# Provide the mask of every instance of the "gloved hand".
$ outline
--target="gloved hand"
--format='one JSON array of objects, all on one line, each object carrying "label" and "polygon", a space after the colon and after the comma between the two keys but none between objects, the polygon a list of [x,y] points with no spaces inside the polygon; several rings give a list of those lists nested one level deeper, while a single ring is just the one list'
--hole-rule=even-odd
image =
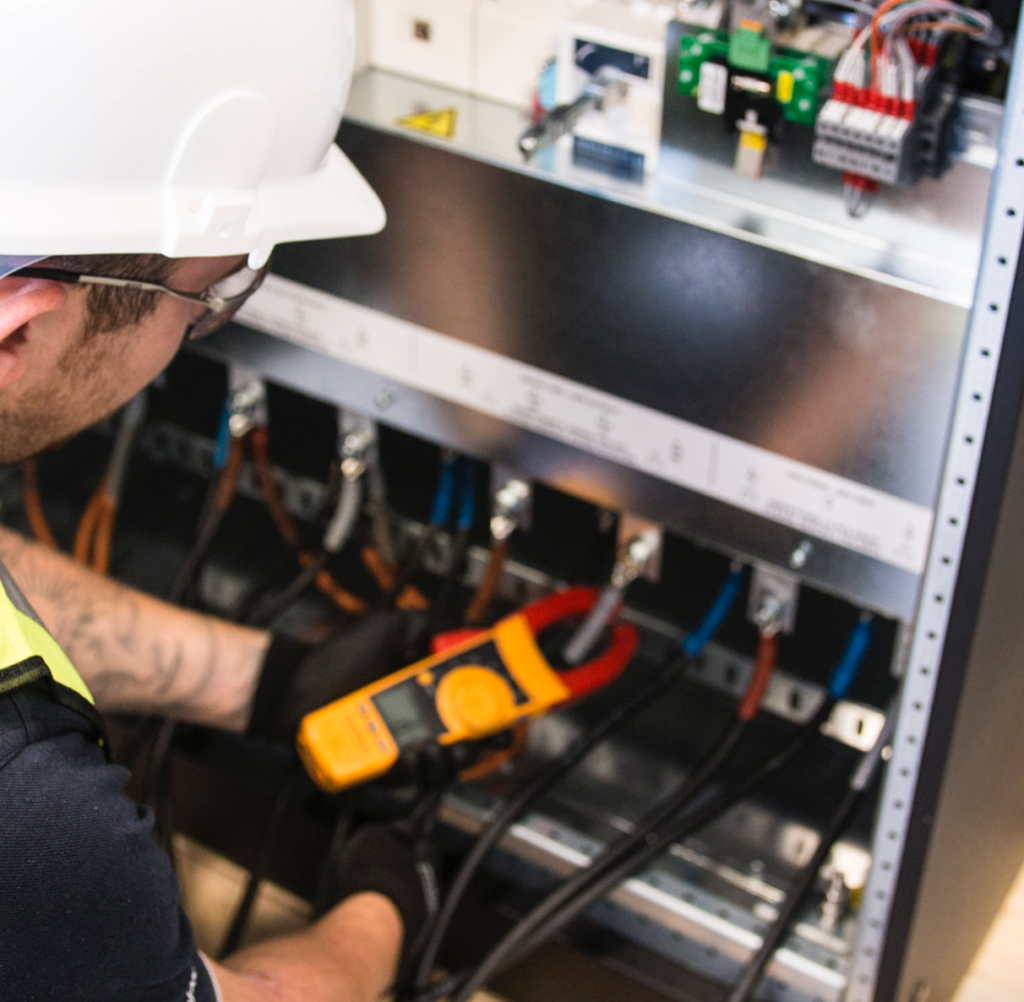
[{"label": "gloved hand", "polygon": [[416,611],[382,611],[368,616],[351,629],[315,647],[297,642],[281,635],[275,635],[265,657],[255,695],[249,732],[290,742],[294,740],[300,721],[306,714],[395,672],[429,654],[429,642],[437,623],[428,613]]},{"label": "gloved hand", "polygon": [[401,830],[401,825],[371,824],[362,827],[350,838],[332,867],[326,901],[332,905],[358,893],[375,891],[394,902],[403,922],[403,940],[395,986],[399,992],[410,983],[415,974],[417,960],[425,944],[439,907],[439,891],[434,866],[426,849],[426,840],[417,840]]}]

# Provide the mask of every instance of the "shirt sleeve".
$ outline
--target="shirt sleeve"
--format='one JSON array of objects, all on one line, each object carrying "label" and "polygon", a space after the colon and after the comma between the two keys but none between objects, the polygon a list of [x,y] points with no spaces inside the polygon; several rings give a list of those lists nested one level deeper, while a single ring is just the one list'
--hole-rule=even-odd
[{"label": "shirt sleeve", "polygon": [[[0,701],[0,734],[9,743],[16,713],[25,738],[19,750],[0,762],[0,999],[107,1002],[216,1002],[217,991],[208,968],[196,949],[189,921],[179,906],[179,888],[168,859],[151,838],[152,813],[131,801],[124,792],[127,770],[108,763],[94,739],[63,716],[72,713],[33,693],[20,693]],[[52,726],[63,718],[64,729]]]}]

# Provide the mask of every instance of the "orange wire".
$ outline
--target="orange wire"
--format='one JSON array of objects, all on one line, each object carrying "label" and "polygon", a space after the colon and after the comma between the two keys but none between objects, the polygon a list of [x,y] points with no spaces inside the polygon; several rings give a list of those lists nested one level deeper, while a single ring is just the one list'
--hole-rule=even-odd
[{"label": "orange wire", "polygon": [[397,569],[383,559],[376,547],[367,545],[361,549],[361,558],[365,567],[374,578],[379,589],[385,593],[391,592],[394,588],[397,581]]},{"label": "orange wire", "polygon": [[518,757],[525,748],[529,728],[528,721],[523,720],[518,722],[511,727],[511,740],[508,747],[490,752],[475,764],[459,772],[458,776],[459,782],[475,782],[491,776],[502,768],[508,762]]},{"label": "orange wire", "polygon": [[509,546],[507,540],[496,540],[492,543],[489,559],[482,578],[468,606],[464,617],[467,624],[474,625],[481,623],[485,620],[498,590],[504,565],[508,555]]},{"label": "orange wire", "polygon": [[268,511],[280,534],[289,547],[297,549],[300,543],[300,535],[293,519],[286,507],[275,479],[269,457],[269,439],[267,429],[262,426],[256,426],[250,434],[251,449],[256,476],[261,488]]},{"label": "orange wire", "polygon": [[[327,569],[320,571],[314,580],[316,587],[344,611],[354,615],[363,615],[369,611],[369,605],[362,599],[342,587]],[[308,567],[315,558],[313,554],[305,551],[297,553],[298,561],[302,567]]]},{"label": "orange wire", "polygon": [[226,512],[230,506],[235,495],[245,459],[245,439],[232,437],[229,444],[228,451],[224,466],[218,479],[214,494],[213,504],[219,511]]},{"label": "orange wire", "polygon": [[35,539],[49,549],[60,550],[45,514],[38,482],[37,462],[33,457],[20,463],[23,485],[23,502],[26,516]]},{"label": "orange wire", "polygon": [[113,498],[104,493],[99,500],[99,512],[94,529],[93,542],[92,565],[98,572],[104,575],[109,575],[113,533],[117,510]]},{"label": "orange wire", "polygon": [[426,611],[431,608],[432,602],[414,585],[410,584],[405,586],[395,599],[395,608],[405,611],[413,610]]},{"label": "orange wire", "polygon": [[74,560],[84,565],[90,565],[93,539],[102,510],[102,499],[105,493],[107,474],[104,473],[85,509],[78,525],[72,551]]}]

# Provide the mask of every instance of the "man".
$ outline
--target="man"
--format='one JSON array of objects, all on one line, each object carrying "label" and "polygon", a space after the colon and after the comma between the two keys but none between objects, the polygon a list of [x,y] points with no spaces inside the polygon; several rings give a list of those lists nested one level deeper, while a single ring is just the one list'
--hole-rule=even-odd
[{"label": "man", "polygon": [[[0,298],[0,462],[13,463],[59,442],[119,407],[167,366],[188,330],[203,334],[225,320],[258,285],[274,242],[372,232],[384,223],[376,198],[333,143],[353,61],[351,5],[347,0],[176,0],[172,5],[132,0],[53,0],[45,4],[0,0]],[[267,692],[282,693],[281,655],[270,635],[183,611],[122,587],[4,530],[0,532],[0,853],[0,1000],[81,999],[98,1002],[287,1000],[369,1002],[391,985],[412,906],[368,889],[343,901],[304,933],[241,951],[219,965],[198,955],[169,864],[150,838],[151,816],[124,796],[125,771],[106,762],[96,711],[152,714],[241,731],[256,712],[274,716]]]}]

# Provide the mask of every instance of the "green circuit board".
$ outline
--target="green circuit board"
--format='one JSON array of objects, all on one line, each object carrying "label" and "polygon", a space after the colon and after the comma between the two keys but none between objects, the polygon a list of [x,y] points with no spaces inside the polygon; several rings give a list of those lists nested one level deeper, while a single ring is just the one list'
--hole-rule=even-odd
[{"label": "green circuit board", "polygon": [[733,32],[706,30],[684,35],[681,41],[678,85],[681,95],[698,98],[702,65],[710,60],[733,69],[757,73],[771,78],[771,95],[781,105],[784,119],[800,124],[813,127],[822,99],[823,92],[831,83],[835,63],[833,59],[775,46],[757,32],[743,27]]}]

